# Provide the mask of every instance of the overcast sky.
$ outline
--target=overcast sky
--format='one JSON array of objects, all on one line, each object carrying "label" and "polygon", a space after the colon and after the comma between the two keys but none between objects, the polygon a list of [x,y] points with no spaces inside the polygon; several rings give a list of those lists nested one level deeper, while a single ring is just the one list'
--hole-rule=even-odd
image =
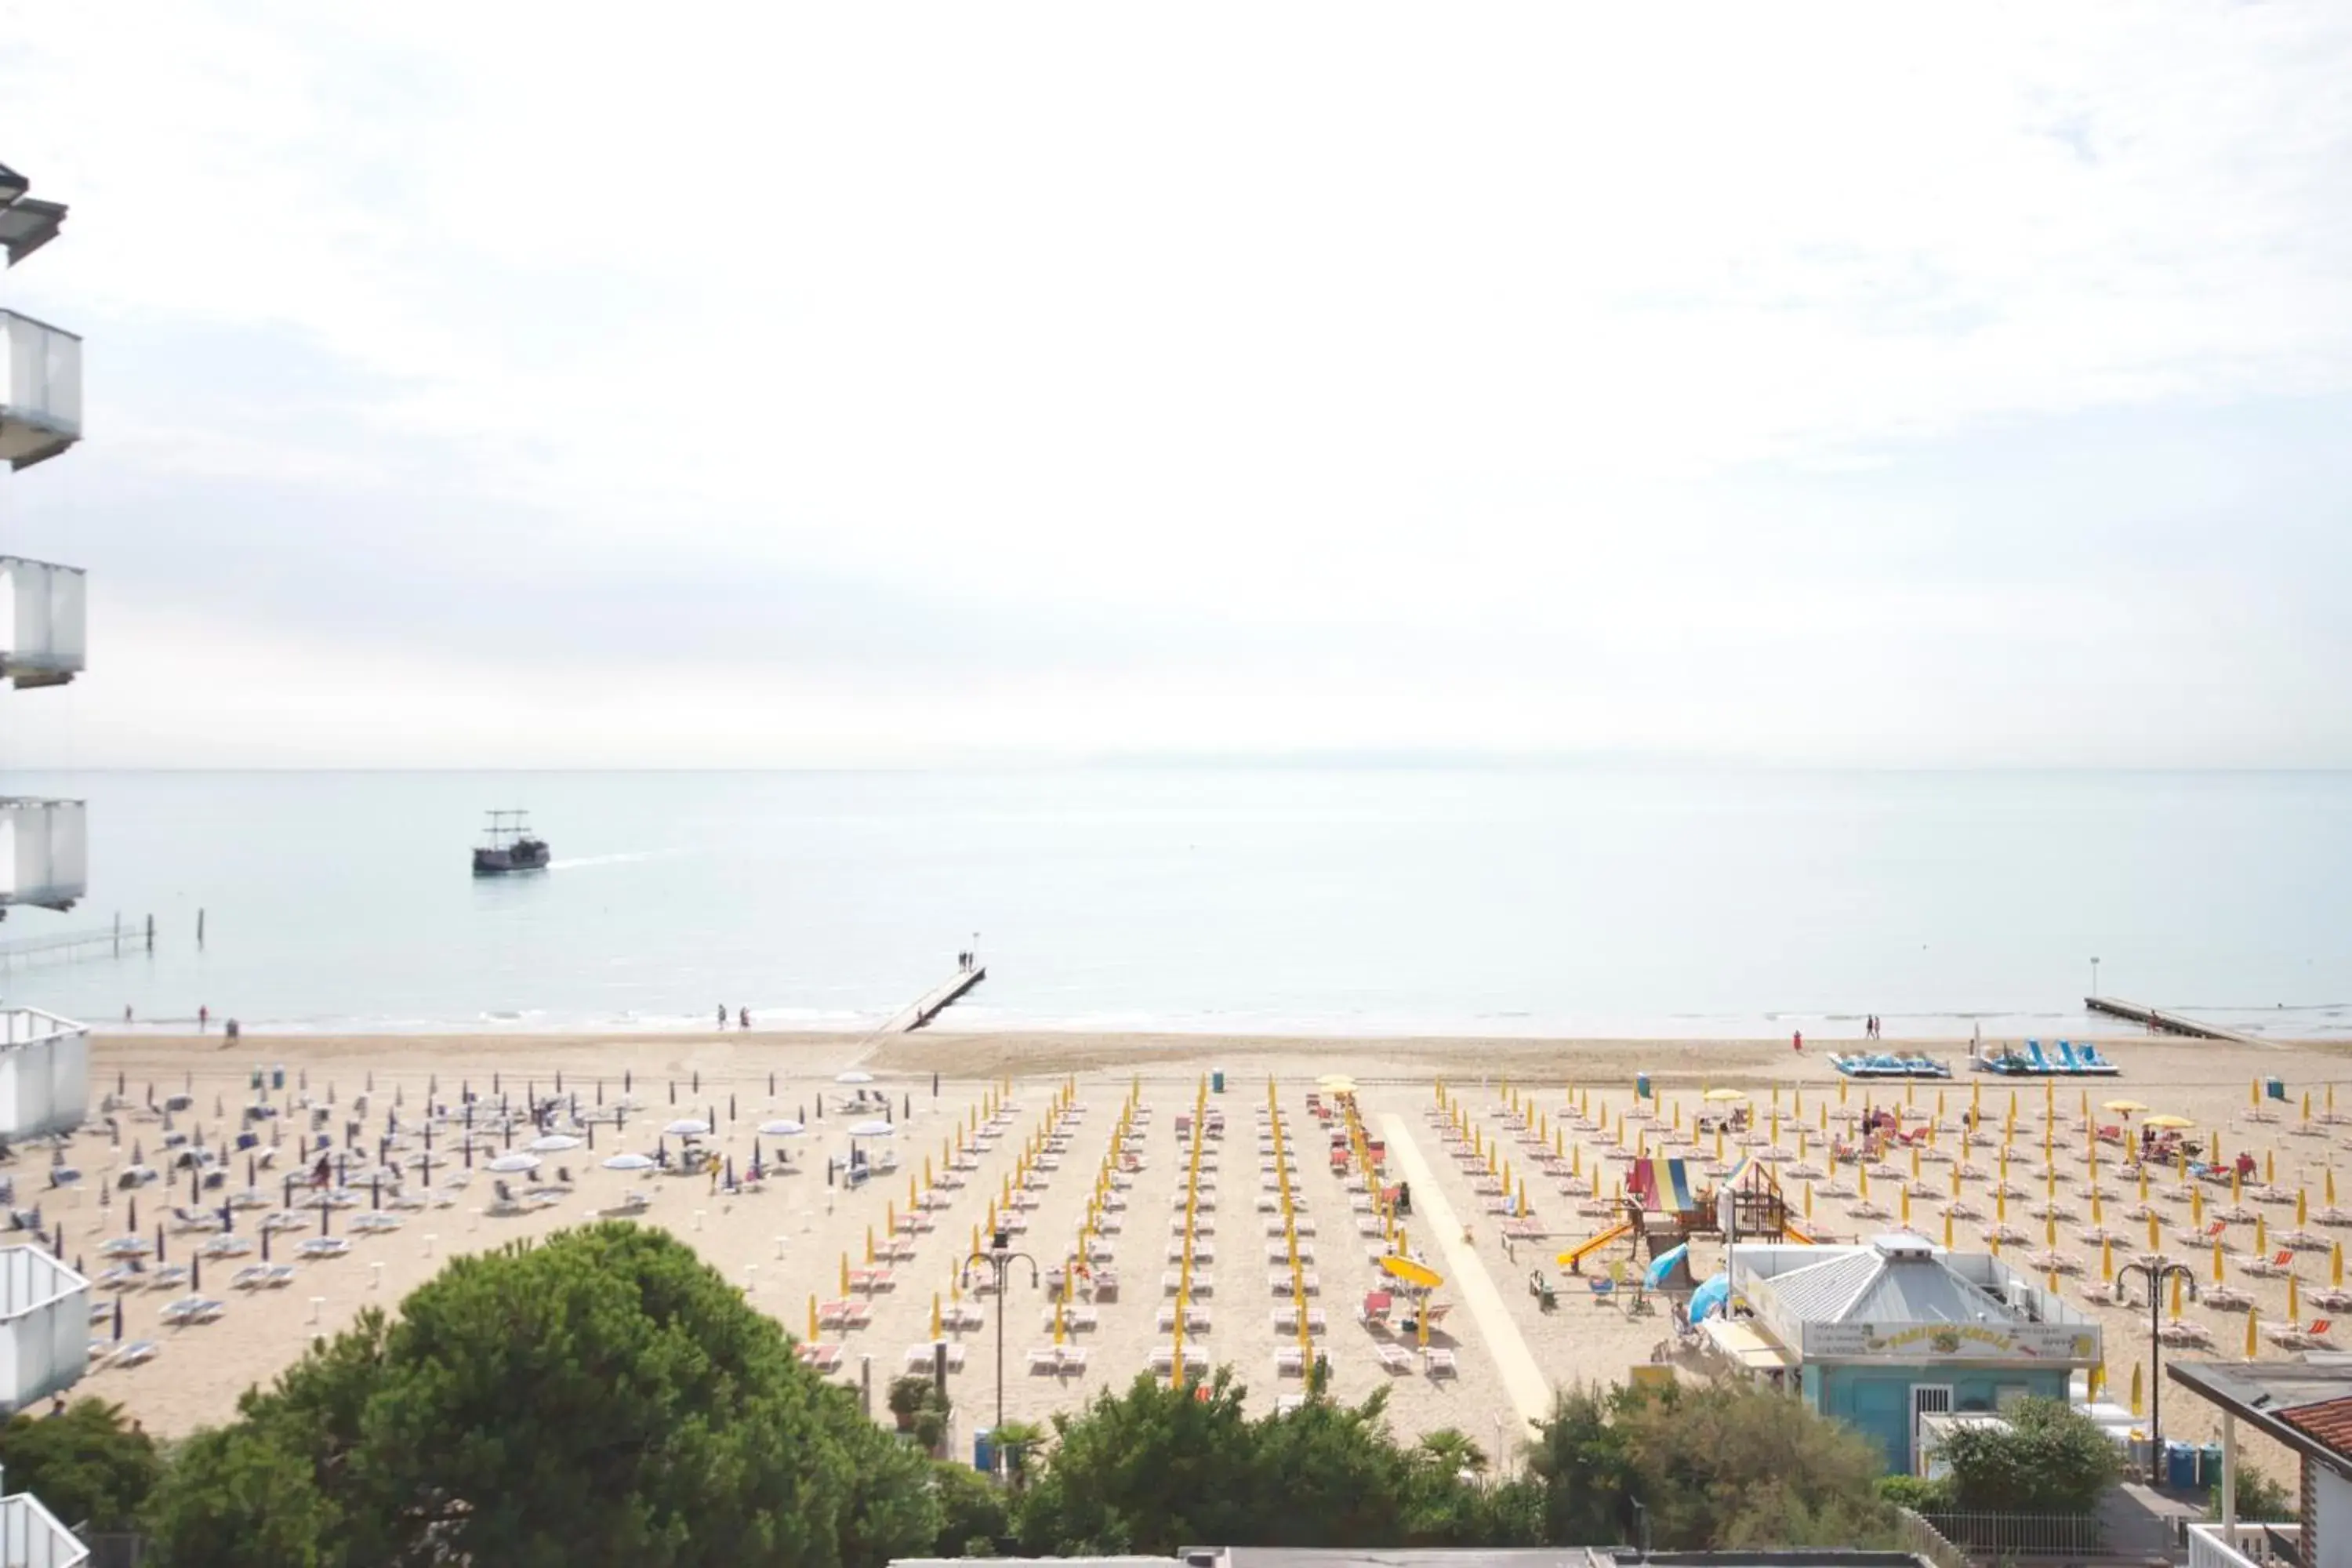
[{"label": "overcast sky", "polygon": [[2352,8],[2340,5],[1675,8],[1538,5],[671,5],[663,7],[0,3],[0,157],[74,210],[61,240],[0,279],[0,302],[87,334],[87,441],[67,458],[0,482],[0,549],[92,568],[91,671],[68,689],[6,697],[0,764],[799,765],[1194,753],[1517,753],[1886,763],[2352,765]]}]

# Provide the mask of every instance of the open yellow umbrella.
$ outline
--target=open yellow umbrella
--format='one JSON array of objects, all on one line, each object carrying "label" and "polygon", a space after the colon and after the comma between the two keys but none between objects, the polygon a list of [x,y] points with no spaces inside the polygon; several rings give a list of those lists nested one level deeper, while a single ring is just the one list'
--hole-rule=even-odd
[{"label": "open yellow umbrella", "polygon": [[1702,1098],[1709,1101],[1727,1102],[1748,1099],[1747,1091],[1731,1088],[1719,1088],[1706,1090]]},{"label": "open yellow umbrella", "polygon": [[2198,1124],[2189,1119],[2168,1113],[2147,1116],[2144,1121],[2144,1125],[2161,1130],[2184,1130],[2192,1128]]},{"label": "open yellow umbrella", "polygon": [[2140,1102],[2126,1098],[2103,1102],[2103,1110],[2124,1114],[2134,1114],[2146,1111],[2150,1108]]},{"label": "open yellow umbrella", "polygon": [[1434,1270],[1414,1259],[1398,1255],[1388,1255],[1381,1258],[1381,1268],[1390,1275],[1406,1283],[1425,1289],[1435,1289],[1444,1283],[1444,1278]]},{"label": "open yellow umbrella", "polygon": [[1321,1089],[1336,1093],[1353,1093],[1358,1086],[1352,1078],[1340,1074],[1329,1074],[1318,1078],[1317,1081]]}]

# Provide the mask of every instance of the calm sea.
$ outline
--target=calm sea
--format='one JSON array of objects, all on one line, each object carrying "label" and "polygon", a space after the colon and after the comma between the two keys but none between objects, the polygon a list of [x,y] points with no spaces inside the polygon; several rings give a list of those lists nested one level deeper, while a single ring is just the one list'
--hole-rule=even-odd
[{"label": "calm sea", "polygon": [[[113,773],[9,776],[12,792],[86,795],[92,808],[91,893],[72,914],[16,911],[0,941],[157,917],[152,957],[13,963],[1,978],[12,998],[94,1020],[187,1020],[200,1004],[260,1029],[445,1029],[674,1026],[747,1005],[761,1026],[854,1028],[876,1023],[945,976],[975,935],[992,977],[953,1016],[961,1026],[1364,1033],[1852,1037],[1871,1011],[1896,1036],[2079,1034],[2095,954],[2103,990],[2279,1033],[2352,1037],[2352,775],[2315,773],[1847,773],[1536,769],[1108,769],[1027,772],[688,773]],[[467,862],[485,808],[527,806],[557,856],[548,874],[477,881]]]}]

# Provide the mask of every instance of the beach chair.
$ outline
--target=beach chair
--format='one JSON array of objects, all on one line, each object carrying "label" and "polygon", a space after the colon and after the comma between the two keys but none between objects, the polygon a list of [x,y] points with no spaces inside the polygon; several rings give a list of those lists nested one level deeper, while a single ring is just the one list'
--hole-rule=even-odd
[{"label": "beach chair", "polygon": [[2241,1266],[2244,1273],[2262,1278],[2282,1277],[2291,1272],[2294,1256],[2292,1249],[2282,1248],[2267,1259],[2258,1258],[2248,1260]]},{"label": "beach chair", "polygon": [[1425,1374],[1433,1379],[1441,1376],[1458,1377],[1458,1368],[1454,1351],[1433,1347],[1425,1354]]},{"label": "beach chair", "polygon": [[1277,1349],[1276,1352],[1276,1366],[1277,1376],[1305,1376],[1305,1353],[1297,1345],[1288,1345]]},{"label": "beach chair", "polygon": [[843,1352],[840,1345],[832,1342],[803,1342],[795,1347],[795,1352],[801,1361],[821,1373],[831,1373],[838,1369]]},{"label": "beach chair", "polygon": [[1414,1368],[1415,1359],[1410,1352],[1393,1343],[1382,1342],[1375,1346],[1375,1353],[1383,1370],[1394,1374],[1409,1373]]},{"label": "beach chair", "polygon": [[1368,1291],[1362,1300],[1360,1321],[1369,1329],[1386,1331],[1389,1326],[1389,1316],[1393,1304],[1393,1298],[1390,1292],[1382,1290]]},{"label": "beach chair", "polygon": [[105,1364],[116,1368],[136,1367],[154,1359],[160,1354],[162,1347],[157,1342],[146,1340],[128,1342],[108,1358]]}]

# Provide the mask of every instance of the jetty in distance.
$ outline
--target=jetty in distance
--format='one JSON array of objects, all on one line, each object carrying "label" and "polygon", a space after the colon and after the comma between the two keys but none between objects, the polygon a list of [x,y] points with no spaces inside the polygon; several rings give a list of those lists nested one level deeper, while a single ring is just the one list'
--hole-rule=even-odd
[{"label": "jetty in distance", "polygon": [[2089,1011],[2141,1024],[2154,1030],[2191,1038],[2209,1039],[2250,1046],[2271,1046],[2275,1043],[2243,1032],[2205,1023],[2147,1005],[2109,997],[2092,995],[2084,1000]]},{"label": "jetty in distance", "polygon": [[923,1028],[986,978],[986,968],[975,962],[970,968],[961,968],[945,981],[924,994],[908,1007],[893,1016],[877,1033],[882,1034],[910,1033]]}]

